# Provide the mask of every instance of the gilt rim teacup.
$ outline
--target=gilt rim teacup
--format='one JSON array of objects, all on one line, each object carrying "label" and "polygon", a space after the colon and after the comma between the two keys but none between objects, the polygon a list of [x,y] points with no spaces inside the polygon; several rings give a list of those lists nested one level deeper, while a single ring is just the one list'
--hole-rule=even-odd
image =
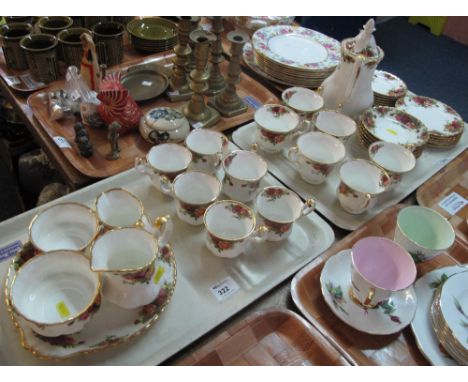
[{"label": "gilt rim teacup", "polygon": [[44,209],[34,216],[29,226],[29,239],[36,249],[42,252],[46,252],[60,250],[83,251],[91,244],[99,233],[100,229],[99,219],[94,211],[86,206],[79,203],[69,202],[65,202],[52,205]]},{"label": "gilt rim teacup", "polygon": [[283,102],[289,107],[298,113],[303,114],[311,114],[316,112],[323,107],[324,101],[322,97],[316,92],[310,89],[302,87],[291,87],[283,91],[281,97]]},{"label": "gilt rim teacup", "polygon": [[357,129],[357,125],[355,121],[351,118],[346,115],[334,110],[322,110],[313,115],[311,122],[313,126],[319,131],[330,135],[340,140],[345,144],[351,136],[354,135]]},{"label": "gilt rim teacup", "polygon": [[82,252],[58,250],[35,256],[22,265],[15,275],[10,288],[9,295],[12,307],[16,314],[24,320],[25,324],[37,333],[44,336],[53,337],[75,333],[81,330],[84,326],[99,309],[101,301],[100,291],[101,287],[101,275],[90,270],[89,260]]},{"label": "gilt rim teacup", "polygon": [[185,140],[185,144],[192,154],[192,158],[191,169],[200,171],[213,172],[217,170],[221,164],[223,156],[228,153],[228,138],[223,134],[216,131],[204,129],[195,129],[189,133]]}]

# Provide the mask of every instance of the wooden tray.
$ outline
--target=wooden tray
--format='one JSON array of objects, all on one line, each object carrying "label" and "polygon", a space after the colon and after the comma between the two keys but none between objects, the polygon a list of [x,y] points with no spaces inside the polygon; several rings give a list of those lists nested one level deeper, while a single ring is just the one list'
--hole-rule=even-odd
[{"label": "wooden tray", "polygon": [[448,219],[453,226],[458,236],[468,243],[468,227],[467,223],[468,213],[468,204],[454,215],[452,215],[439,206],[439,202],[453,192],[455,192],[466,199],[468,198],[468,151],[465,151],[449,164],[426,182],[417,190],[416,196],[417,200],[420,205],[429,207],[440,213]]},{"label": "wooden tray", "polygon": [[[128,169],[132,167],[136,156],[144,156],[151,145],[144,141],[137,130],[128,133],[119,140],[122,149],[120,160],[110,161],[104,158],[109,151],[109,144],[106,131],[88,129],[94,149],[93,157],[87,158],[81,157],[74,141],[75,136],[73,126],[76,121],[74,117],[57,121],[50,121],[47,106],[47,92],[63,88],[63,81],[52,83],[47,90],[34,93],[28,99],[28,103],[41,126],[51,137],[60,136],[65,138],[72,147],[62,149],[64,154],[77,170],[90,177],[99,178],[111,176]],[[274,94],[247,75],[242,72],[240,82],[238,86],[238,95],[243,98],[248,97],[258,106],[267,103],[277,103],[278,99]],[[212,128],[219,131],[223,131],[240,125],[253,119],[255,107],[249,106],[248,112],[229,118],[223,118]],[[152,108],[164,106],[176,108],[181,108],[186,102],[176,102],[172,103],[162,97],[139,104],[144,112]],[[173,54],[163,54],[143,61],[160,64],[166,67],[170,66]],[[224,62],[221,68],[226,74],[228,63]],[[126,70],[128,66],[121,66],[121,70]]]},{"label": "wooden tray", "polygon": [[[396,217],[399,210],[405,206],[400,204],[389,208],[385,210],[366,224],[334,245],[327,251],[308,265],[293,278],[291,286],[292,297],[295,303],[304,316],[354,365],[428,365],[427,361],[419,351],[413,335],[410,326],[395,335],[381,336],[370,335],[354,329],[344,323],[332,313],[322,297],[320,285],[320,274],[326,260],[335,254],[345,249],[351,248],[354,243],[360,239],[369,236],[385,236],[393,239]],[[468,248],[458,236],[456,242],[448,253],[444,253],[427,262],[418,265],[418,275],[421,276],[434,269],[450,265],[468,262]]]},{"label": "wooden tray", "polygon": [[315,365],[329,365],[334,366],[349,365],[345,358],[324,339],[322,335],[305,320],[294,312],[281,308],[272,308],[252,315],[246,319],[228,327],[224,332],[197,351],[177,363],[178,366],[188,365],[193,366],[251,366],[260,365],[271,366],[280,365],[284,366]]}]

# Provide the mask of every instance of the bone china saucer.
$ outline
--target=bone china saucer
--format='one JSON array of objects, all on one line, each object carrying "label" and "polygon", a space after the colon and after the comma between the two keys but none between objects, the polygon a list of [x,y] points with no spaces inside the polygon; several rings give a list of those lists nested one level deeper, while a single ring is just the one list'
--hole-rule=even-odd
[{"label": "bone china saucer", "polygon": [[451,266],[438,269],[428,273],[419,279],[414,286],[416,292],[418,304],[414,319],[411,324],[412,330],[416,339],[417,344],[421,352],[432,365],[443,366],[447,366],[458,365],[443,348],[440,344],[432,327],[432,323],[430,315],[430,310],[435,292],[448,278],[454,274],[468,269],[466,267],[456,266]]},{"label": "bone china saucer", "polygon": [[344,322],[350,326],[363,332],[376,335],[387,335],[399,332],[411,323],[415,313],[417,304],[416,299],[416,294],[412,286],[403,291],[393,293],[389,299],[381,302],[375,308],[369,309],[364,308],[352,301],[349,296],[349,290],[351,286],[351,250],[347,249],[340,252],[328,259],[321,272],[320,281],[322,294],[326,302],[334,314]]}]

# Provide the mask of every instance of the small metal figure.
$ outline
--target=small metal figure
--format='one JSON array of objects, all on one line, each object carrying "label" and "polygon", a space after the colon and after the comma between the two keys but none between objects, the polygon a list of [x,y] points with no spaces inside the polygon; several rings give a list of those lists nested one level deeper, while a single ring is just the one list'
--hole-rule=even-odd
[{"label": "small metal figure", "polygon": [[111,151],[107,156],[106,158],[109,160],[114,160],[119,159],[120,155],[120,149],[118,139],[119,141],[119,132],[121,128],[121,124],[116,121],[113,121],[108,127],[108,135],[107,137],[110,143]]},{"label": "small metal figure", "polygon": [[83,124],[78,122],[74,125],[75,135],[75,142],[77,145],[81,156],[85,157],[89,157],[93,155],[93,147],[89,140],[89,136],[87,131]]}]

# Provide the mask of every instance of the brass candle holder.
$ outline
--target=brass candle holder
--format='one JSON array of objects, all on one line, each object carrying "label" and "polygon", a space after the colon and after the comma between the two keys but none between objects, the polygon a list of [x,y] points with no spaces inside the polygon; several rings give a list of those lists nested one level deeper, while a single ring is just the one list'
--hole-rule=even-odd
[{"label": "brass candle holder", "polygon": [[211,31],[216,37],[216,41],[211,45],[210,66],[210,77],[208,83],[209,88],[205,95],[213,96],[220,93],[224,89],[226,85],[225,80],[221,72],[220,65],[224,60],[222,43],[221,39],[221,35],[224,30],[223,23],[224,18],[221,16],[215,16],[207,18],[211,20],[212,27]]},{"label": "brass candle holder", "polygon": [[189,85],[188,76],[186,69],[192,50],[189,44],[189,35],[191,31],[193,19],[199,19],[199,17],[189,16],[178,16],[178,43],[173,49],[176,56],[174,59],[173,71],[169,83],[169,88],[166,93],[167,96],[171,102],[183,101],[190,99],[193,93]]},{"label": "brass candle holder", "polygon": [[244,44],[249,40],[249,36],[245,33],[241,31],[232,31],[228,33],[227,38],[231,43],[231,58],[228,67],[228,71],[225,89],[219,94],[211,98],[208,103],[211,106],[224,116],[230,117],[241,114],[247,111],[248,107],[236,92],[236,84],[239,83],[241,70],[240,65],[240,59],[243,49]]},{"label": "brass candle holder", "polygon": [[204,94],[208,89],[207,81],[210,75],[207,69],[207,66],[210,44],[216,40],[215,34],[199,29],[190,33],[190,39],[195,43],[195,69],[190,72],[190,87],[193,92],[191,99],[183,108],[183,112],[193,128],[204,128],[213,126],[220,118],[219,112],[205,104]]},{"label": "brass candle holder", "polygon": [[[195,67],[195,54],[194,50],[195,44],[190,38],[189,40],[189,45],[191,49],[191,53],[186,67],[186,71],[187,75],[190,75],[190,73]],[[201,28],[199,25],[200,21],[201,21],[201,17],[197,16],[192,16],[191,22],[190,33]]]}]

